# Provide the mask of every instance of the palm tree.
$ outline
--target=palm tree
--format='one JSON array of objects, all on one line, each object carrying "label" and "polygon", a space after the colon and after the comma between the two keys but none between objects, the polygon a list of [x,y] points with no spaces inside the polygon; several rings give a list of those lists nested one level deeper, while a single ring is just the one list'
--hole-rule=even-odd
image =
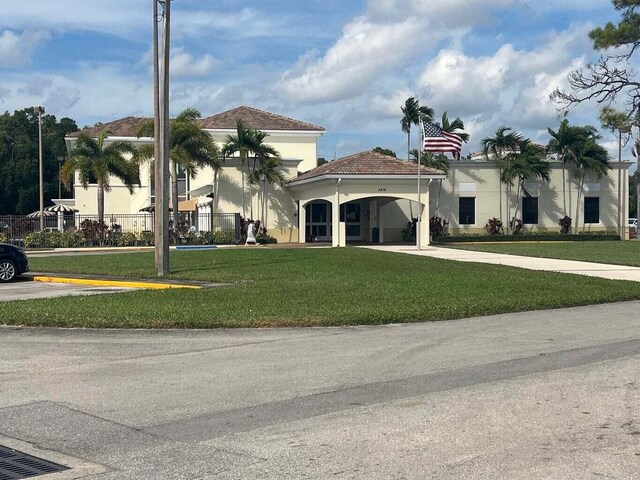
[{"label": "palm tree", "polygon": [[[434,110],[427,106],[420,106],[418,100],[413,97],[409,97],[401,108],[403,115],[400,123],[403,132],[407,133],[407,159],[410,160],[411,140],[411,125],[419,125],[420,121],[425,122],[430,122],[433,120]],[[410,215],[413,218],[411,203],[409,201]]]},{"label": "palm tree", "polygon": [[[265,175],[269,175],[273,178],[277,177],[276,172],[275,168],[281,166],[282,162],[278,151],[274,148],[263,141],[268,136],[265,132],[258,130],[250,130],[250,150],[253,155],[253,164],[252,169],[249,173],[250,178],[258,169]],[[250,189],[250,205],[251,215],[253,218],[253,196]],[[270,169],[276,173],[270,173]],[[264,221],[264,217],[261,219]],[[264,198],[263,205],[264,207]]]},{"label": "palm tree", "polygon": [[445,132],[449,133],[453,133],[459,136],[464,143],[467,143],[470,137],[467,133],[464,132],[464,122],[457,116],[454,121],[449,121],[447,112],[445,111],[442,116],[442,123],[438,125]]},{"label": "palm tree", "polygon": [[76,172],[83,188],[87,189],[90,183],[96,183],[98,187],[97,193],[98,213],[99,224],[104,225],[104,194],[111,190],[110,180],[112,176],[121,180],[132,194],[136,183],[140,185],[139,166],[135,161],[125,158],[125,155],[134,155],[136,150],[132,143],[127,141],[115,141],[104,144],[110,133],[106,128],[99,133],[97,140],[84,133],[79,134],[75,143],[60,171],[60,178],[66,188],[71,188]]},{"label": "palm tree", "polygon": [[[197,175],[199,168],[208,167],[214,171],[214,185],[216,175],[220,168],[218,149],[210,135],[197,123],[201,116],[199,111],[194,108],[186,108],[170,123],[169,140],[169,153],[171,173],[171,192],[174,228],[178,227],[178,199],[179,195],[178,182],[178,168],[183,169],[193,180]],[[149,144],[139,147],[136,157],[137,161],[148,161],[154,157],[153,145]],[[153,137],[154,127],[152,120],[147,120],[138,127],[137,136]]]},{"label": "palm tree", "polygon": [[516,196],[517,200],[514,213],[510,220],[511,232],[515,234],[516,228],[515,221],[517,217],[520,203],[520,199],[523,192],[528,195],[524,185],[527,180],[533,178],[538,178],[543,180],[548,183],[550,180],[550,164],[545,159],[546,153],[544,147],[538,145],[533,143],[528,139],[522,139],[519,143],[518,150],[507,155],[507,162],[502,171],[501,178],[501,182],[512,187],[515,181],[518,189]]},{"label": "palm tree", "polygon": [[279,155],[265,157],[253,171],[249,177],[250,184],[259,184],[261,188],[262,205],[261,214],[263,227],[266,231],[267,221],[268,203],[267,186],[272,185],[283,186],[285,182],[285,177],[280,169],[282,165],[282,161]]},{"label": "palm tree", "polygon": [[[254,173],[260,164],[271,158],[280,158],[279,153],[270,145],[263,143],[268,133],[255,129],[245,128],[242,120],[237,120],[236,135],[228,135],[222,150],[223,160],[237,153],[241,160],[241,167],[246,166],[249,178]],[[245,191],[245,172],[242,170],[243,216],[246,216]],[[250,215],[253,220],[253,196],[250,190]],[[254,156],[252,166],[249,166],[248,160],[250,156]]]},{"label": "palm tree", "polygon": [[[450,168],[449,162],[445,154],[423,151],[420,155],[420,164],[423,166],[439,170],[448,175]],[[439,186],[437,199],[436,201],[435,214],[438,215],[442,186],[442,179],[439,179]],[[418,161],[418,157],[419,153],[418,149],[413,149],[409,152],[412,159],[416,164]]]},{"label": "palm tree", "polygon": [[[522,135],[503,125],[496,130],[494,137],[485,137],[481,142],[482,152],[486,159],[493,159],[498,167],[499,178],[502,179],[502,172],[505,154],[516,152],[522,139]],[[502,218],[502,192],[500,192],[499,199],[499,218]],[[508,186],[505,186],[506,204],[507,202],[507,213],[509,210],[509,197]]]},{"label": "palm tree", "polygon": [[548,132],[551,137],[547,147],[548,152],[556,154],[557,160],[561,162],[562,170],[563,206],[563,215],[567,217],[566,182],[566,168],[568,164],[576,161],[576,150],[584,138],[585,132],[585,128],[592,128],[590,127],[576,127],[570,126],[567,119],[563,119],[557,131],[548,128]]},{"label": "palm tree", "polygon": [[583,193],[585,177],[589,174],[594,174],[598,180],[607,175],[607,172],[611,167],[609,162],[610,158],[606,149],[597,143],[599,136],[592,135],[584,139],[576,149],[575,165],[573,171],[574,175],[578,181],[578,189],[576,209],[576,217],[574,233],[578,232],[579,215],[581,200],[581,196]]}]

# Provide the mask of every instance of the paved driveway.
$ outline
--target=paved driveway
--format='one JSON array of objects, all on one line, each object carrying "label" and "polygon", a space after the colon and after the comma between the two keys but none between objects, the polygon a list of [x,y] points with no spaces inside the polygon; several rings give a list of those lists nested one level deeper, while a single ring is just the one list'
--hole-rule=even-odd
[{"label": "paved driveway", "polygon": [[159,479],[352,478],[511,478],[637,478],[640,471],[640,317],[636,314],[640,301],[617,304],[419,324],[374,327],[195,331],[119,331],[0,328],[0,443],[32,448],[53,458],[75,458],[76,467],[67,473],[95,472],[87,478],[103,480],[129,478]]}]

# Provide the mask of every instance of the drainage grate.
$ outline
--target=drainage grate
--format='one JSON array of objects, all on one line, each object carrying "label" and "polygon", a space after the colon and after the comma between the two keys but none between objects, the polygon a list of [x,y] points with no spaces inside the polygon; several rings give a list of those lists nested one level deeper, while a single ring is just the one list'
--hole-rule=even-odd
[{"label": "drainage grate", "polygon": [[0,480],[15,480],[33,477],[67,470],[70,468],[53,463],[0,445]]}]

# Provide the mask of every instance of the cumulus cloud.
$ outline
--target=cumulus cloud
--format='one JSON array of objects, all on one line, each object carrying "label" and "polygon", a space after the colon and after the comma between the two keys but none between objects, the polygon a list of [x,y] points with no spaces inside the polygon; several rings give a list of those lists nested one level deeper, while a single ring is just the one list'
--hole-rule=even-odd
[{"label": "cumulus cloud", "polygon": [[14,33],[13,31],[5,30],[0,35],[0,67],[22,67],[31,63],[32,56],[36,48],[43,42],[50,39],[50,33],[43,31],[26,31],[21,34]]},{"label": "cumulus cloud", "polygon": [[212,73],[219,63],[211,55],[207,54],[197,59],[191,54],[187,52],[182,48],[176,48],[171,50],[170,67],[171,74],[177,77],[199,77],[206,76]]},{"label": "cumulus cloud", "polygon": [[315,52],[311,52],[299,60],[297,65],[283,75],[280,85],[285,94],[301,102],[318,102],[339,100],[355,95],[362,91],[375,76],[405,63],[411,56],[423,33],[421,29],[422,23],[413,17],[397,23],[377,24],[369,22],[365,17],[359,17],[344,28],[342,37],[338,41],[322,58],[317,58]]}]

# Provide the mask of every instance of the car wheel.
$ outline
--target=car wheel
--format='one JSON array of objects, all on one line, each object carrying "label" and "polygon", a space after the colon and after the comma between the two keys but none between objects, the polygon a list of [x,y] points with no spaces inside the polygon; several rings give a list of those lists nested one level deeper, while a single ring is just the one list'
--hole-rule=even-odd
[{"label": "car wheel", "polygon": [[0,262],[0,282],[8,282],[12,280],[16,277],[17,271],[16,264],[12,260],[8,259],[2,259]]}]

